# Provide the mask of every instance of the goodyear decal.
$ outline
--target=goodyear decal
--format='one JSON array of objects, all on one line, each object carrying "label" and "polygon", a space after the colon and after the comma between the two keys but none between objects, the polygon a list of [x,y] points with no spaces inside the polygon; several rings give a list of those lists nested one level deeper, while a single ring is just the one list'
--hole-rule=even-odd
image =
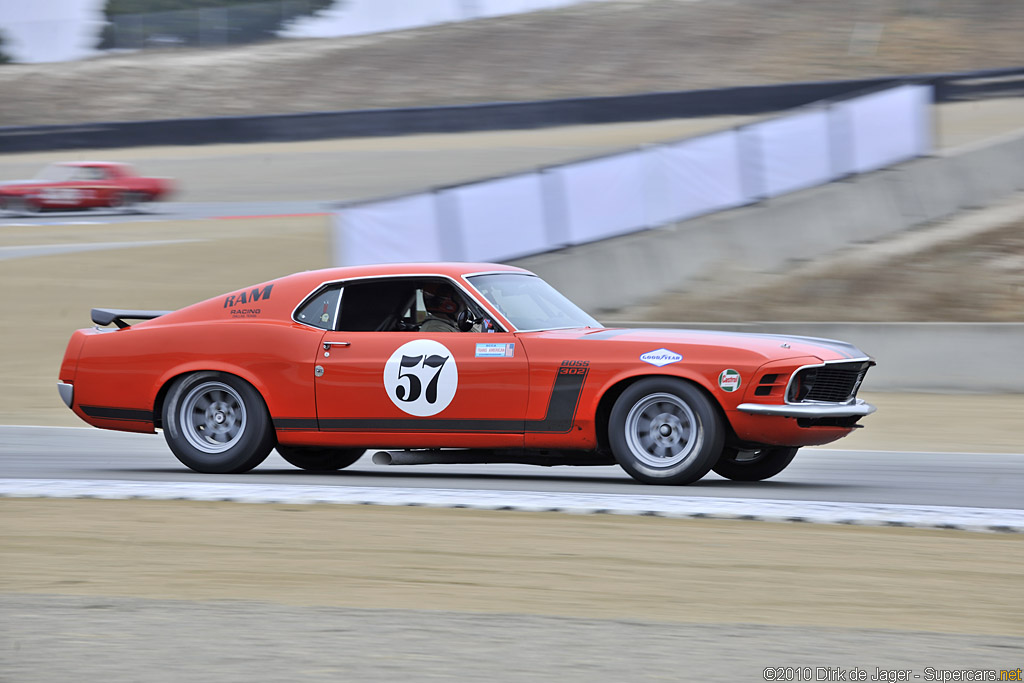
[{"label": "goodyear decal", "polygon": [[664,348],[660,348],[643,354],[639,357],[641,361],[659,367],[678,362],[683,360],[683,356]]}]

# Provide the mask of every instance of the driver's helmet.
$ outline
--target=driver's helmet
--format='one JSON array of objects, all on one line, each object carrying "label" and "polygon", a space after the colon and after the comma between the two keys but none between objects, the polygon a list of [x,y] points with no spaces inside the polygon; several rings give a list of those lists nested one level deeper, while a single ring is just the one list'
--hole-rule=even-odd
[{"label": "driver's helmet", "polygon": [[455,293],[453,287],[446,283],[429,283],[423,286],[423,299],[426,310],[432,315],[454,319],[460,308],[455,298]]}]

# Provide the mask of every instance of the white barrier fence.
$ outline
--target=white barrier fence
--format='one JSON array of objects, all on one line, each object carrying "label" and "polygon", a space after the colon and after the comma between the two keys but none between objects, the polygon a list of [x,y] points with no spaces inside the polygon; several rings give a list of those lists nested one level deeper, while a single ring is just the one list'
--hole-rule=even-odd
[{"label": "white barrier fence", "polygon": [[503,261],[643,230],[729,208],[741,206],[928,154],[931,150],[931,86],[907,85],[850,99],[802,108],[789,114],[736,129],[511,176],[390,199],[341,206],[335,213],[333,239],[336,265],[447,260],[472,261]]}]

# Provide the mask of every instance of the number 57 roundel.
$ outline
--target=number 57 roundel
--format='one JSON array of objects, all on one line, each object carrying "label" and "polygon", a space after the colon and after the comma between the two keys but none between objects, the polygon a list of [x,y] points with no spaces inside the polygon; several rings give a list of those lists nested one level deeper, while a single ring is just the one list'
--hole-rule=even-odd
[{"label": "number 57 roundel", "polygon": [[384,386],[391,401],[402,411],[419,417],[432,416],[442,411],[450,404],[456,393],[458,385],[458,368],[450,350],[442,344],[432,340],[422,339],[409,342],[399,347],[386,362],[384,373]]}]

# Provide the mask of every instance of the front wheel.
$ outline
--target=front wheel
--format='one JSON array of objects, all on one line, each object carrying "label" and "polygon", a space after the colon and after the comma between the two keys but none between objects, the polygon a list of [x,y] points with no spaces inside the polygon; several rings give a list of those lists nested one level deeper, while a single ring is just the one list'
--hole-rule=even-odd
[{"label": "front wheel", "polygon": [[620,466],[636,480],[651,484],[687,484],[697,481],[707,473],[722,450],[723,430],[717,410],[700,389],[682,380],[673,378],[647,378],[639,381],[627,388],[615,402],[609,420],[609,439],[613,453]]},{"label": "front wheel", "polygon": [[246,382],[235,376],[216,372],[197,372],[178,379],[170,390],[162,414],[165,439],[174,454],[184,464],[197,472],[222,474],[247,472],[257,466],[267,457],[275,442],[275,437],[264,401],[257,391]]},{"label": "front wheel", "polygon": [[147,196],[144,192],[126,191],[119,191],[111,197],[109,204],[111,208],[126,210],[132,210],[136,208],[141,204],[146,201]]},{"label": "front wheel", "polygon": [[729,448],[725,448],[716,464],[712,468],[714,472],[725,478],[737,481],[759,481],[770,478],[780,473],[791,463],[799,449],[794,447],[774,447],[745,451]]},{"label": "front wheel", "polygon": [[365,449],[354,449],[296,446],[285,446],[278,444],[276,449],[283,459],[294,466],[304,470],[313,471],[336,471],[352,465],[365,453]]}]

